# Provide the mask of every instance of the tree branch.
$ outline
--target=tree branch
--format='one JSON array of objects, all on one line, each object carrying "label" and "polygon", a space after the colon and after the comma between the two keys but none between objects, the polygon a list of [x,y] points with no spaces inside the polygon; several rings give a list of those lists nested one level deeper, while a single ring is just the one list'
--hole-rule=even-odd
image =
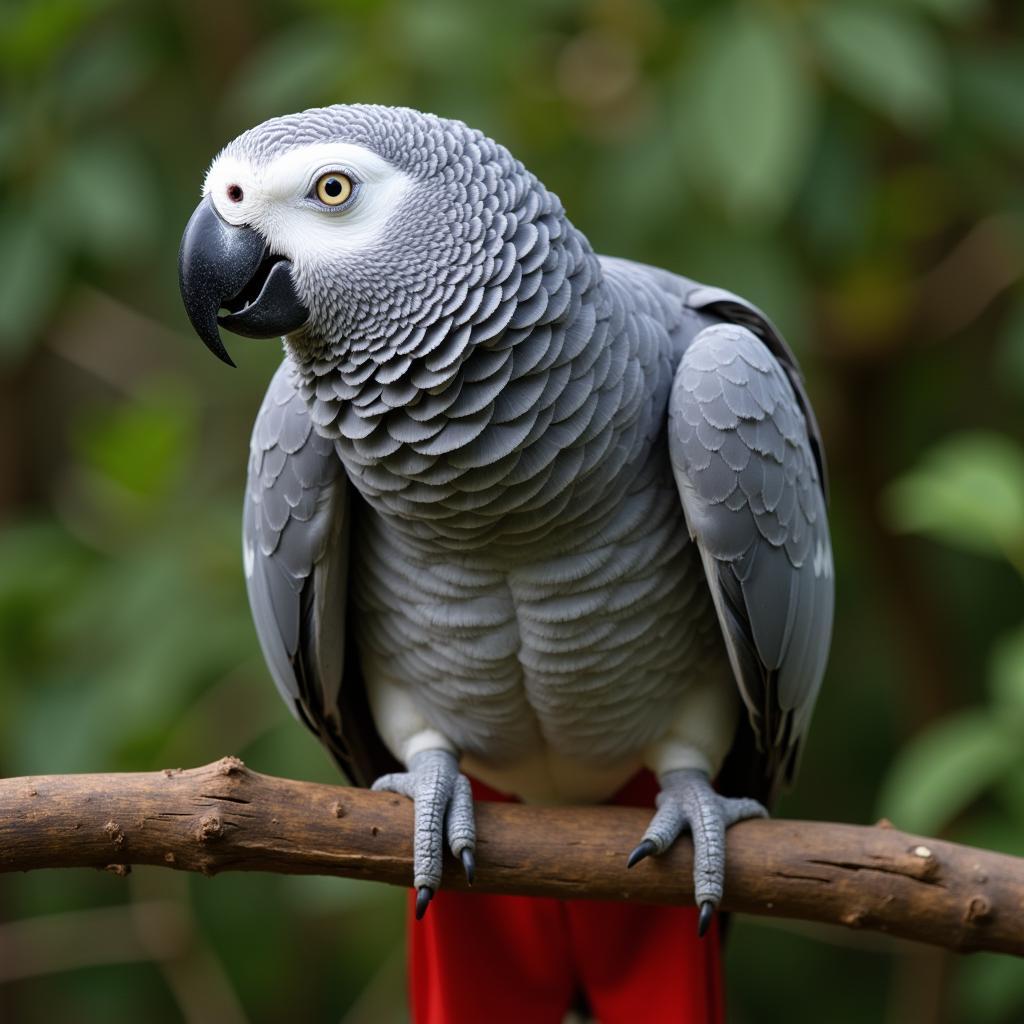
[{"label": "tree branch", "polygon": [[[282,779],[255,773],[231,757],[204,767],[164,772],[30,777],[0,780],[0,872],[96,866],[125,874],[131,864],[160,865],[212,875],[225,870],[346,876],[406,886],[412,882],[412,809],[409,800],[390,794]],[[838,924],[877,931],[959,951],[990,950],[1024,956],[1024,859],[909,835],[892,828],[775,820],[742,822],[729,830],[724,910]],[[626,857],[648,823],[649,811],[605,806],[560,808],[479,802],[476,890],[490,892],[683,904],[692,902],[692,847],[682,840],[670,851],[627,872]],[[449,858],[443,885],[464,890],[466,882]]]}]

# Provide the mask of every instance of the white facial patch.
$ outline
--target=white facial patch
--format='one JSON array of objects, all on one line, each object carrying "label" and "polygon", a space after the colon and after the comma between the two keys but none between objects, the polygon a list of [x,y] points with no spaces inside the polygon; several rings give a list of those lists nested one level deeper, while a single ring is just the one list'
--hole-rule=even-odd
[{"label": "white facial patch", "polygon": [[[387,222],[412,186],[412,179],[369,149],[349,143],[319,143],[290,150],[264,167],[253,166],[229,153],[219,155],[208,172],[203,190],[226,222],[253,227],[268,239],[272,252],[289,258],[297,267],[312,263],[327,263],[377,244],[384,236]],[[330,171],[347,175],[355,184],[354,198],[341,209],[325,209],[309,198],[319,178]]]},{"label": "white facial patch", "polygon": [[[214,205],[221,217],[229,223],[236,225],[248,224],[261,208],[259,178],[248,164],[229,154],[223,154],[216,158],[207,173],[203,188],[203,197],[211,197]],[[232,199],[236,195],[241,198]]]}]

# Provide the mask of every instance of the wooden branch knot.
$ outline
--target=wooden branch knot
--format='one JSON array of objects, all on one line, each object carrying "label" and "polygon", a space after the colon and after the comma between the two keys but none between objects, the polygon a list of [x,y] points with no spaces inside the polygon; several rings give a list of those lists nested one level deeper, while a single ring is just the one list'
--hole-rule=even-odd
[{"label": "wooden branch knot", "polygon": [[121,848],[124,844],[125,840],[125,836],[123,831],[117,822],[111,819],[104,826],[104,831],[110,838],[115,848]]},{"label": "wooden branch knot", "polygon": [[241,759],[233,755],[227,755],[216,762],[216,768],[219,775],[229,776],[243,774],[252,774]]},{"label": "wooden branch knot", "polygon": [[222,835],[223,829],[223,824],[221,818],[215,813],[211,813],[203,816],[194,830],[193,834],[199,843],[205,843],[218,838]]},{"label": "wooden branch knot", "polygon": [[914,877],[927,882],[937,881],[941,873],[941,864],[931,849],[923,844],[918,844],[911,847],[908,851],[914,859],[911,863],[910,873]]},{"label": "wooden branch knot", "polygon": [[992,918],[993,910],[990,902],[983,894],[974,894],[969,901],[964,916],[964,923],[983,925]]}]

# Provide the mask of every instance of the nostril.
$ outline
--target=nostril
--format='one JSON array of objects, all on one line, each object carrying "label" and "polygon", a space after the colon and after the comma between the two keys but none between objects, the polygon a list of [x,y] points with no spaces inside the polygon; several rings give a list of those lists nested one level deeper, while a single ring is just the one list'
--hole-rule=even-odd
[{"label": "nostril", "polygon": [[230,184],[226,190],[229,200],[235,203],[242,201],[244,194],[242,188],[237,184]]}]

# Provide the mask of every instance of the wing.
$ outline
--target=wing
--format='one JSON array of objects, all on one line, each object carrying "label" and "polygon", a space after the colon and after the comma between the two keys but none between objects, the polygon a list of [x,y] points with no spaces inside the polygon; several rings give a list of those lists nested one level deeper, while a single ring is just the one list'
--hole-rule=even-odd
[{"label": "wing", "polygon": [[357,660],[346,645],[349,539],[358,502],[352,498],[345,473],[331,443],[314,432],[306,406],[293,385],[291,363],[285,359],[271,382],[253,428],[243,518],[243,552],[250,605],[262,651],[278,690],[294,714],[317,735],[349,777],[363,786],[395,765],[373,726]]},{"label": "wing", "polygon": [[743,779],[741,787],[771,798],[779,781],[790,782],[824,671],[831,637],[834,597],[831,548],[827,522],[820,438],[791,352],[760,312],[719,290],[699,289],[687,299],[692,309],[733,321],[705,327],[685,350],[674,380],[669,405],[669,444],[672,463],[689,530],[698,545],[736,680],[748,712],[750,731],[741,730],[724,772]]}]

